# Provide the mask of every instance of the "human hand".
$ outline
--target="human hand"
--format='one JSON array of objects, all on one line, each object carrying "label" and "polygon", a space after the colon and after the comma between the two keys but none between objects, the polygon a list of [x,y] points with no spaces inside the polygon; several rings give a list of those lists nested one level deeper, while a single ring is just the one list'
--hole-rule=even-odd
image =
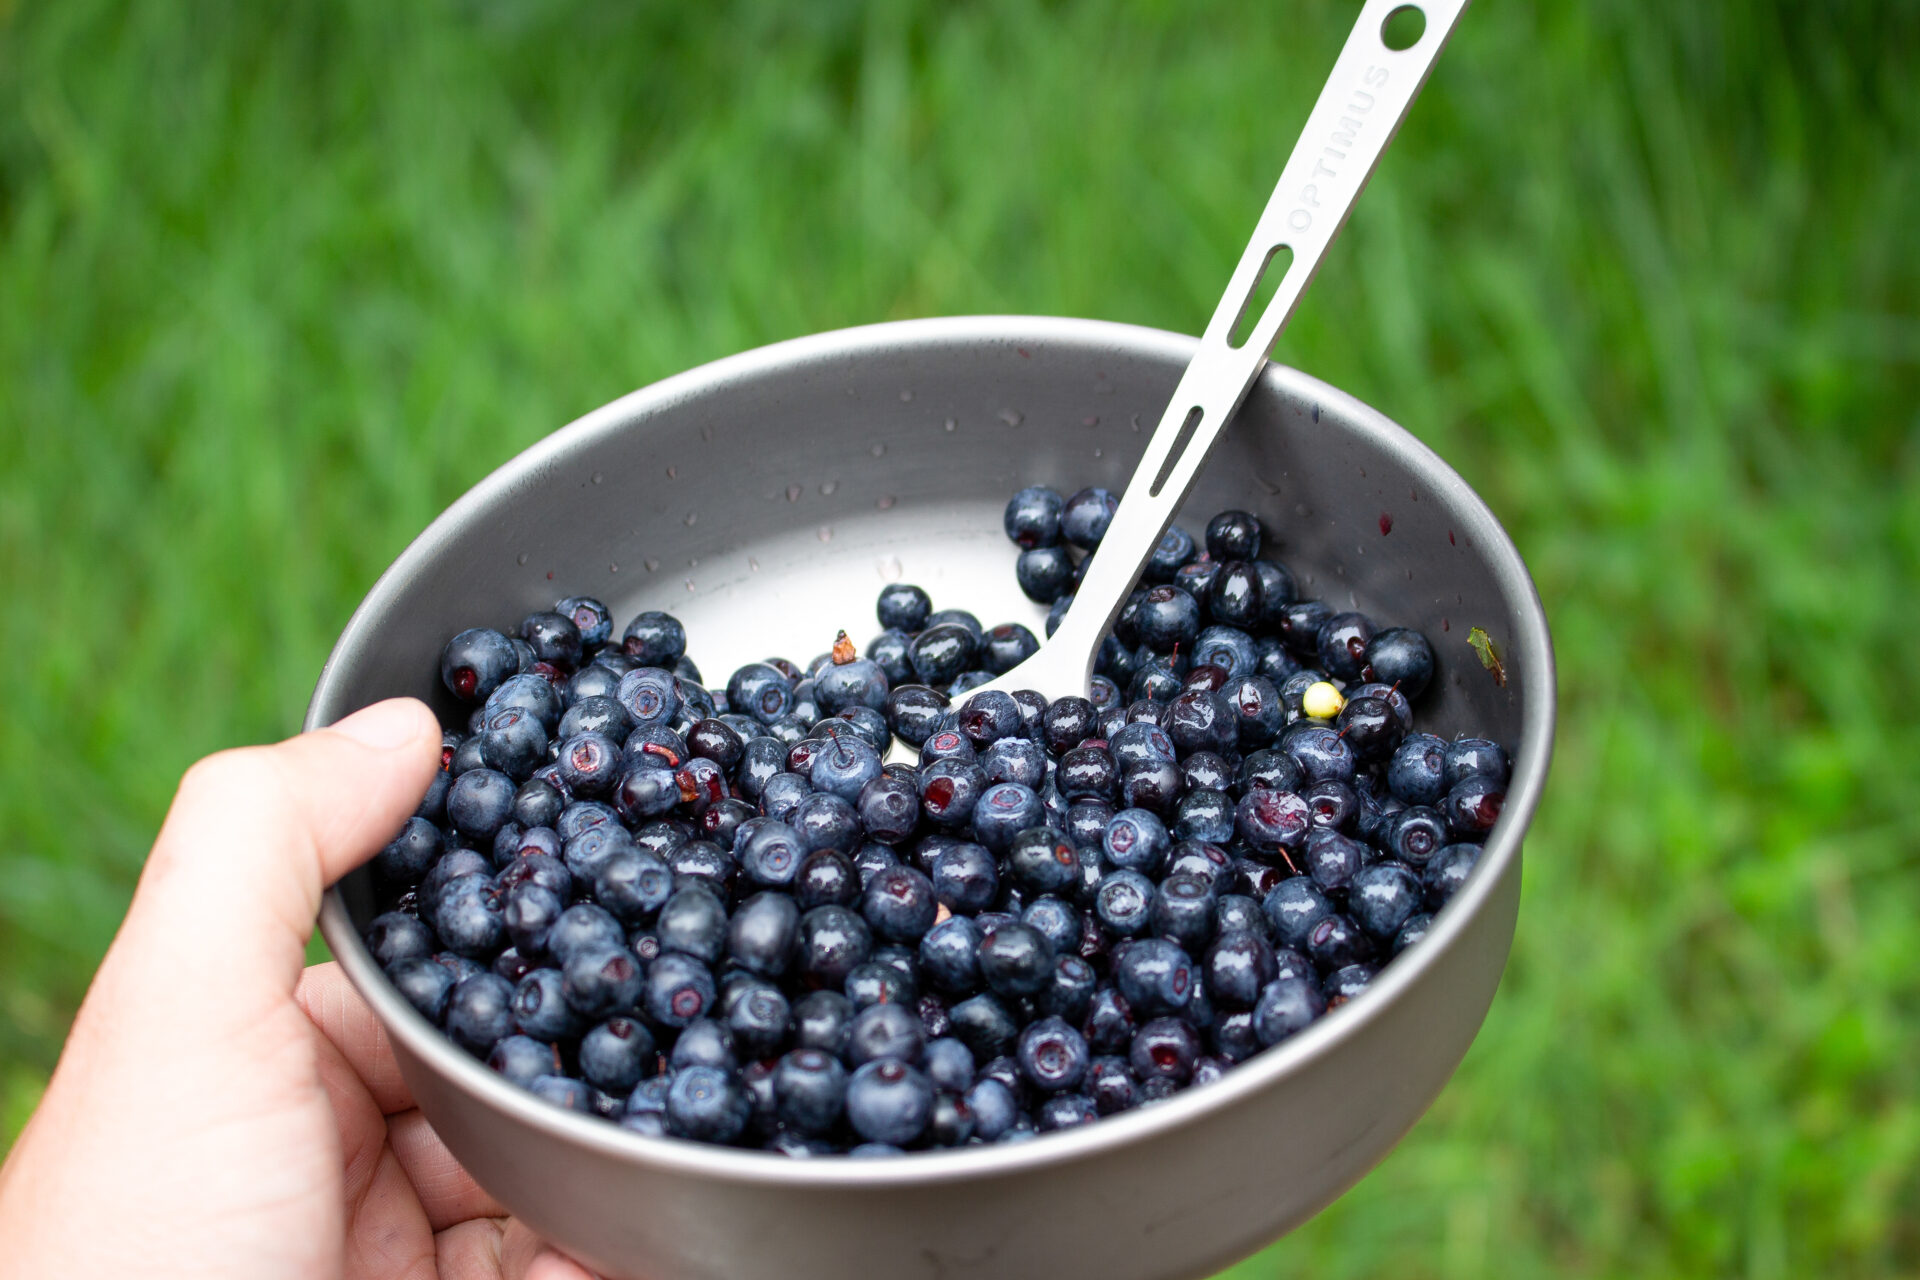
[{"label": "human hand", "polygon": [[488,1280],[587,1280],[588,1272],[540,1243],[470,1180],[414,1107],[379,1024],[333,964],[301,971],[323,888],[380,849],[416,806],[439,762],[440,729],[422,703],[398,698],[366,709],[330,728],[274,745],[224,752],[197,763],[184,778],[142,875],[130,910],[93,981],[41,1104],[0,1171],[0,1274],[80,1280],[178,1275],[203,1280],[318,1280],[323,1277]]}]

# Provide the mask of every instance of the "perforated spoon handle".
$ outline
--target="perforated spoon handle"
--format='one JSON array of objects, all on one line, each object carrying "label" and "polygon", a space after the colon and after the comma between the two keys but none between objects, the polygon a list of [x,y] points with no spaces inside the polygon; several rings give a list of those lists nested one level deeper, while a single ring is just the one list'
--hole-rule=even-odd
[{"label": "perforated spoon handle", "polygon": [[[1467,6],[1467,0],[1367,0],[1191,360],[1135,471],[1058,631],[1031,657],[984,688],[1037,690],[1051,699],[1085,692],[1099,644],[1134,587],[1145,563],[1194,483],[1213,444],[1263,369],[1270,352]],[[1271,299],[1237,346],[1232,340],[1265,270],[1283,248],[1293,255]],[[1423,12],[1426,23],[1417,41],[1404,49],[1389,48],[1383,33],[1389,16],[1406,7]]]}]

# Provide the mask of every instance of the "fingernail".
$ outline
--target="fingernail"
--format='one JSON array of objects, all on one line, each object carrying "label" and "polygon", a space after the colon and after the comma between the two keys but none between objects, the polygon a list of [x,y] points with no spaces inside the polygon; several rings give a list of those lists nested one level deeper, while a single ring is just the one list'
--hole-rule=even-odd
[{"label": "fingernail", "polygon": [[333,730],[369,748],[384,751],[393,750],[409,742],[418,732],[419,716],[411,700],[396,698],[374,704],[355,713],[331,726]]}]

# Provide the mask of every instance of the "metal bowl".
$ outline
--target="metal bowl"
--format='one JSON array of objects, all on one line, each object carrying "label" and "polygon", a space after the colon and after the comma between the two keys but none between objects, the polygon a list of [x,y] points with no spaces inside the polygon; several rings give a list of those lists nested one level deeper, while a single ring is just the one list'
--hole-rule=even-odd
[{"label": "metal bowl", "polygon": [[[881,1160],[803,1159],[642,1137],[536,1100],[455,1047],[387,984],[359,937],[374,901],[366,872],[350,875],[326,897],[320,926],[339,961],[388,1029],[402,1073],[434,1129],[480,1184],[531,1227],[609,1277],[1062,1277],[1149,1278],[1205,1275],[1296,1227],[1362,1177],[1416,1121],[1456,1068],[1487,1011],[1511,945],[1520,887],[1521,841],[1549,769],[1555,682],[1546,620],[1522,561],[1491,511],[1437,455],[1376,411],[1301,372],[1270,366],[1216,450],[1181,519],[1191,531],[1225,506],[1258,512],[1307,593],[1427,633],[1441,669],[1418,711],[1428,730],[1492,735],[1515,749],[1506,809],[1471,878],[1422,942],[1389,965],[1363,997],[1213,1083],[1154,1106],[1025,1143]],[[623,620],[644,607],[675,612],[709,681],[774,652],[805,661],[843,629],[864,642],[880,585],[895,578],[926,586],[937,604],[1038,627],[1044,613],[1018,593],[999,512],[1017,486],[1122,486],[1195,344],[1183,335],[1086,320],[994,316],[892,323],[803,338],[721,360],[628,395],[557,432],[501,467],[438,518],[375,584],[338,640],[308,709],[310,729],[387,695],[415,695],[453,713],[436,673],[445,637],[470,625],[505,625],[568,594],[596,594]],[[1480,664],[1466,637],[1480,626],[1504,656],[1504,684]]]}]

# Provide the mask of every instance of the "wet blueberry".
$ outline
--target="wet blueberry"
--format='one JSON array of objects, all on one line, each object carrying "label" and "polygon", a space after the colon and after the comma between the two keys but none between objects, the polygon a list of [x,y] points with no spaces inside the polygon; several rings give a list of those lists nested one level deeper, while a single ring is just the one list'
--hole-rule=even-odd
[{"label": "wet blueberry", "polygon": [[1016,580],[1024,595],[1037,603],[1052,604],[1068,593],[1072,585],[1074,562],[1068,549],[1062,546],[1047,546],[1021,551],[1016,563]]},{"label": "wet blueberry", "polygon": [[846,1069],[837,1057],[818,1048],[808,1047],[794,1050],[781,1059],[772,1077],[779,1121],[802,1134],[824,1136],[832,1133],[844,1113],[848,1079]]},{"label": "wet blueberry", "polygon": [[1505,801],[1505,784],[1486,774],[1465,777],[1451,788],[1440,804],[1440,810],[1455,841],[1464,842],[1481,842],[1488,836],[1500,815]]},{"label": "wet blueberry", "polygon": [[848,1123],[865,1140],[903,1147],[917,1140],[927,1127],[933,1104],[933,1088],[923,1073],[895,1058],[869,1062],[854,1071],[847,1085],[845,1110]]},{"label": "wet blueberry", "polygon": [[671,668],[686,652],[686,636],[684,628],[672,615],[657,611],[645,611],[630,621],[623,634],[622,645],[625,653],[645,667]]},{"label": "wet blueberry", "polygon": [[712,975],[706,966],[691,956],[666,950],[647,967],[640,1002],[641,1009],[654,1023],[671,1028],[682,1028],[707,1013],[714,1005],[718,993]]},{"label": "wet blueberry", "polygon": [[1175,943],[1162,938],[1147,938],[1132,942],[1114,959],[1114,978],[1119,992],[1135,1015],[1148,1018],[1175,1015],[1186,1009],[1192,999],[1196,974],[1188,954]]},{"label": "wet blueberry", "polygon": [[800,975],[812,985],[838,988],[856,966],[866,961],[872,950],[872,933],[862,916],[848,908],[836,905],[826,905],[811,909],[801,917],[798,958]]},{"label": "wet blueberry", "polygon": [[1070,543],[1085,550],[1095,549],[1103,538],[1118,505],[1117,497],[1105,489],[1089,487],[1081,489],[1065,501],[1060,518],[1061,535]]},{"label": "wet blueberry", "polygon": [[1190,1079],[1201,1048],[1199,1038],[1190,1024],[1183,1018],[1161,1017],[1149,1021],[1140,1028],[1129,1046],[1128,1063],[1134,1077],[1143,1082],[1157,1077],[1183,1084]]},{"label": "wet blueberry", "polygon": [[1253,1012],[1253,1028],[1262,1045],[1270,1047],[1303,1030],[1326,1012],[1326,1002],[1318,987],[1301,979],[1281,978],[1268,985],[1261,995]]},{"label": "wet blueberry", "polygon": [[919,682],[929,685],[947,685],[972,666],[979,645],[975,633],[959,623],[930,624],[915,636],[909,651],[909,658]]},{"label": "wet blueberry", "polygon": [[482,628],[473,628],[459,633],[449,640],[442,652],[440,663],[441,678],[447,689],[464,703],[483,703],[503,682],[518,672],[519,662],[509,639],[498,631]]},{"label": "wet blueberry", "polygon": [[881,626],[911,634],[923,629],[932,610],[931,599],[923,589],[910,584],[892,583],[882,588],[878,596],[876,611]]},{"label": "wet blueberry", "polygon": [[724,1144],[733,1142],[745,1131],[751,1111],[751,1102],[733,1073],[713,1066],[690,1066],[675,1072],[667,1095],[665,1112],[668,1131],[679,1137]]},{"label": "wet blueberry", "polygon": [[1116,870],[1101,877],[1094,895],[1093,910],[1095,916],[1110,933],[1123,937],[1135,937],[1146,933],[1151,926],[1151,911],[1155,885],[1145,876],[1133,870]]},{"label": "wet blueberry", "polygon": [[387,975],[406,1000],[426,1019],[438,1023],[444,1018],[455,981],[453,973],[446,967],[427,957],[403,957],[392,962],[386,969]]},{"label": "wet blueberry", "polygon": [[1439,851],[1428,864],[1422,876],[1427,909],[1438,911],[1462,886],[1473,869],[1480,851],[1480,845],[1469,843],[1448,846]]},{"label": "wet blueberry", "polygon": [[513,1031],[513,1017],[510,1006],[513,989],[505,980],[491,973],[481,972],[461,979],[451,990],[444,1017],[446,1030],[455,1043],[475,1056],[484,1059],[498,1041]]},{"label": "wet blueberry", "polygon": [[1205,532],[1205,544],[1208,555],[1216,561],[1250,561],[1258,558],[1262,543],[1262,527],[1260,521],[1250,512],[1235,509],[1219,512],[1208,522]]},{"label": "wet blueberry", "polygon": [[1058,542],[1061,534],[1061,520],[1065,504],[1060,494],[1046,486],[1032,486],[1016,492],[1008,503],[1003,514],[1003,528],[1008,538],[1023,548],[1051,547]]}]

